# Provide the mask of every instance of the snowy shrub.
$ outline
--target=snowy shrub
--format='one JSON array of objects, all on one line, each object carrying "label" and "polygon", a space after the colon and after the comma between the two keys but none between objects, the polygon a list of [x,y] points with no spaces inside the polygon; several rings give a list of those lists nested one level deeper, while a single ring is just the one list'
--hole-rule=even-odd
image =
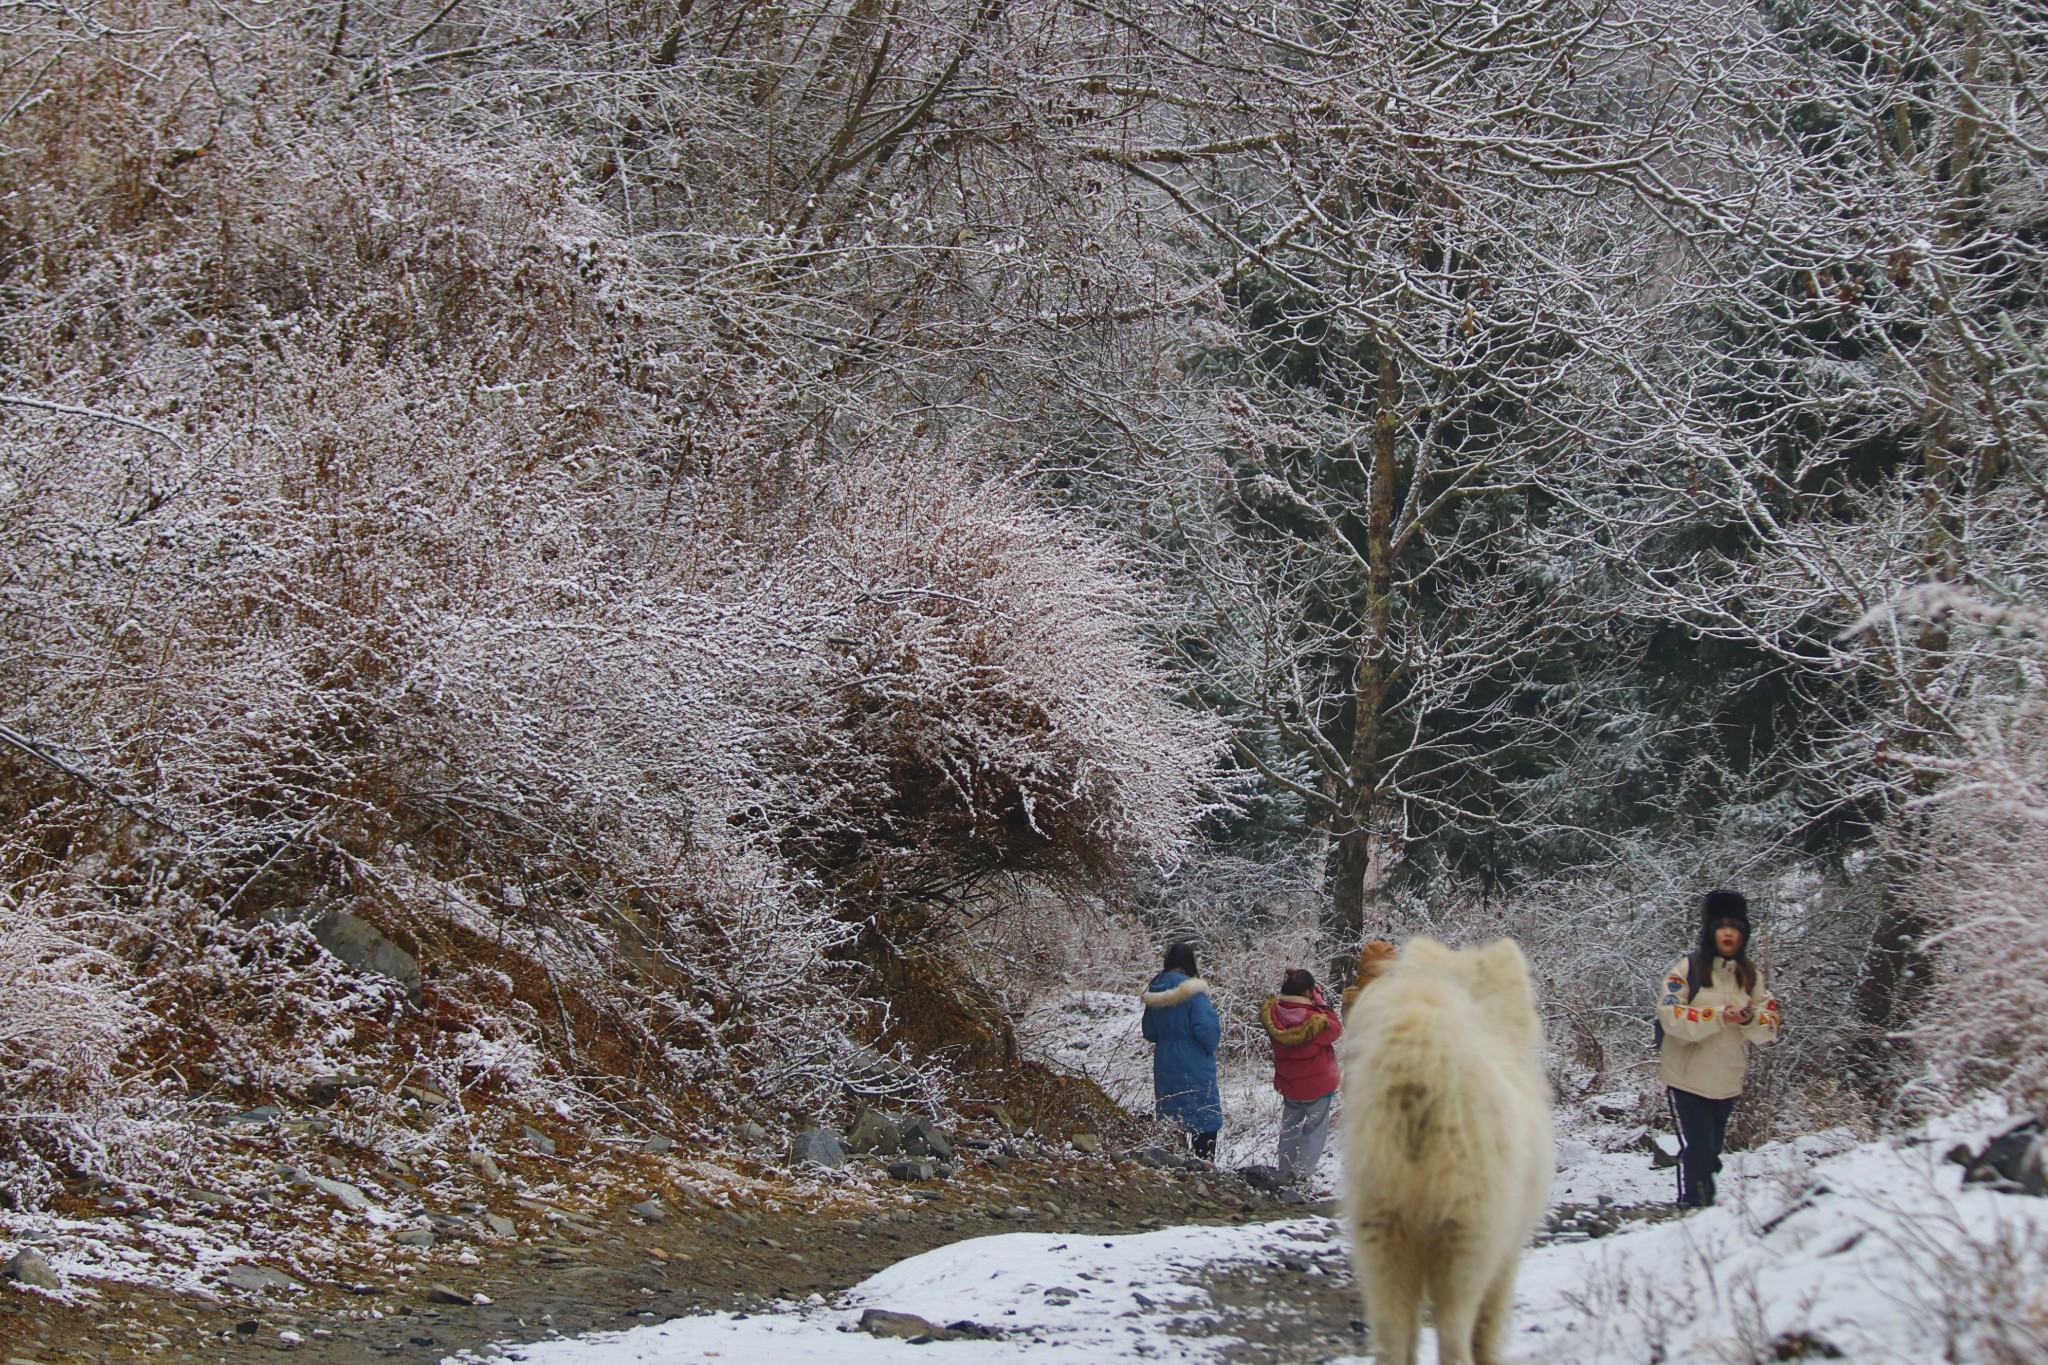
[{"label": "snowy shrub", "polygon": [[838,789],[793,821],[820,867],[874,877],[891,893],[926,897],[994,870],[1113,879],[1181,856],[1207,796],[1221,729],[1170,704],[1133,626],[1151,614],[1135,583],[1117,565],[1109,547],[1007,487],[973,480],[949,451],[837,470],[818,501],[814,551],[824,600],[845,604],[826,634],[837,754],[855,759],[862,770],[826,767]]},{"label": "snowy shrub", "polygon": [[1945,740],[1892,755],[1917,792],[1892,839],[1901,903],[1911,909],[1918,934],[1910,959],[1928,976],[1926,1008],[1910,1027],[1926,1069],[1900,1098],[1909,1108],[1942,1110],[1985,1092],[2034,1111],[2048,1110],[2048,841],[2048,741],[2042,692],[2048,616],[2015,598],[1992,599],[1936,584],[1907,593],[1870,616],[1869,622],[1918,624],[1923,638],[1937,630],[1952,656],[1972,660],[1973,682],[1942,698]]},{"label": "snowy shrub", "polygon": [[2033,1111],[2048,1110],[2048,767],[2044,769],[2037,711],[2031,706],[1972,737],[1973,754],[1955,766],[1933,803],[1913,887],[1930,909],[1935,931],[1925,946],[1935,970],[1931,1008],[1915,1032],[1930,1070],[1913,1097],[1953,1102],[1986,1090]]},{"label": "snowy shrub", "polygon": [[123,961],[89,944],[93,927],[64,917],[58,897],[41,889],[0,887],[0,1184],[14,1208],[43,1201],[49,1194],[52,1167],[110,1175],[132,1151],[141,1099],[122,1054],[140,1032],[145,1018],[131,996],[136,984]]},{"label": "snowy shrub", "polygon": [[[22,982],[131,982],[139,1051],[78,1029],[76,1085],[110,1092],[171,1051],[190,1091],[224,1105],[301,1092],[325,1072],[368,1073],[384,1099],[352,1101],[357,1136],[385,1145],[464,1140],[478,1101],[581,1118],[628,1111],[645,1121],[766,1098],[815,1112],[839,1102],[885,1026],[888,1004],[859,967],[860,941],[888,906],[933,921],[987,878],[1123,875],[1179,857],[1202,810],[1219,734],[1178,708],[1141,639],[1148,603],[1097,538],[959,452],[905,449],[828,458],[775,430],[793,377],[681,296],[596,208],[570,144],[464,141],[400,106],[336,107],[315,49],[284,24],[246,35],[212,12],[172,4],[186,28],[137,22],[86,32],[28,18],[0,39],[16,55],[53,43],[66,55],[43,96],[17,109],[0,175],[8,306],[0,326],[0,859],[10,886],[73,885],[61,922],[43,899],[7,903],[48,930],[20,940]],[[340,965],[310,926],[345,911],[418,959],[419,995]],[[53,1076],[56,1031],[25,1022],[10,1069]],[[401,1083],[425,1084],[456,1102],[422,1115],[391,1098]],[[44,1145],[47,1175],[94,1170],[98,1157]]]}]

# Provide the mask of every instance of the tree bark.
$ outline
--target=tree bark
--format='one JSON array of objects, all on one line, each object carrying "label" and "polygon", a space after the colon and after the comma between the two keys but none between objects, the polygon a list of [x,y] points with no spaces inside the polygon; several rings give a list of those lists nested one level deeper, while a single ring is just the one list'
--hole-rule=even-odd
[{"label": "tree bark", "polygon": [[1377,823],[1382,813],[1381,747],[1385,709],[1394,675],[1390,644],[1396,466],[1401,374],[1393,348],[1380,340],[1365,544],[1368,573],[1363,615],[1366,632],[1355,667],[1352,702],[1353,723],[1347,773],[1340,790],[1340,808],[1332,829],[1330,922],[1326,927],[1334,982],[1348,980],[1365,933],[1369,902],[1380,902],[1393,851]]}]

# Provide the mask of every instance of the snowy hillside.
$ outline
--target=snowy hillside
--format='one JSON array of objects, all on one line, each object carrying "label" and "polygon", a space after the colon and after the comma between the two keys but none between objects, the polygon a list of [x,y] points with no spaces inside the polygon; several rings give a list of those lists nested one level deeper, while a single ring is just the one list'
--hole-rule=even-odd
[{"label": "snowy hillside", "polygon": [[[1942,1360],[1995,1365],[2048,1358],[2048,1202],[1965,1186],[1943,1154],[1952,1142],[1982,1134],[1948,1129],[1849,1147],[1826,1134],[1735,1156],[1722,1206],[1681,1219],[1632,1226],[1598,1239],[1549,1241],[1524,1258],[1511,1359],[1523,1365],[1717,1365],[1728,1360],[1826,1358],[1885,1365]],[[1320,1216],[1242,1227],[1181,1227],[1114,1239],[1027,1232],[975,1239],[912,1258],[868,1280],[830,1304],[818,1299],[765,1314],[717,1314],[591,1338],[514,1348],[498,1358],[538,1365],[666,1365],[801,1358],[819,1365],[1026,1360],[1056,1364],[1146,1359],[1223,1360],[1249,1326],[1241,1310],[1219,1311],[1203,1282],[1231,1267],[1274,1271],[1269,1312],[1285,1313],[1299,1286],[1347,1275],[1338,1224]],[[860,1332],[862,1312],[876,1308],[997,1330],[1001,1338],[913,1343]],[[1590,1191],[1610,1177],[1623,1194],[1640,1176],[1613,1157],[1593,1157],[1567,1172],[1575,1189]]]}]

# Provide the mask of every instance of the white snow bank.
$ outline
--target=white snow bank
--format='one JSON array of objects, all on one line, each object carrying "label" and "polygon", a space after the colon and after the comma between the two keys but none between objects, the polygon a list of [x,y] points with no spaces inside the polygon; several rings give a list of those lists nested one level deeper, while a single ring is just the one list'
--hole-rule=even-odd
[{"label": "white snow bank", "polygon": [[1717,1208],[1594,1241],[1547,1247],[1525,1258],[1518,1286],[1515,1359],[1525,1365],[1660,1360],[1672,1365],[1803,1356],[1779,1353],[1801,1347],[1818,1359],[1823,1341],[1852,1362],[1913,1363],[2048,1360],[2048,1202],[1961,1185],[1961,1170],[1942,1158],[1956,1140],[1980,1141],[1984,1131],[1949,1128],[1841,1149],[1841,1135],[1822,1134],[1734,1156]]},{"label": "white snow bank", "polygon": [[[1718,1208],[1592,1240],[1539,1247],[1523,1259],[1510,1360],[1519,1365],[1725,1365],[1730,1359],[1819,1358],[1828,1346],[1861,1365],[1998,1365],[2048,1359],[2048,1202],[1968,1187],[1942,1156],[1955,1141],[1981,1141],[1990,1125],[1931,1129],[1912,1138],[1851,1145],[1846,1133],[1823,1133],[1730,1156]],[[677,1365],[802,1359],[810,1365],[873,1365],[902,1361],[1044,1362],[1059,1365],[1150,1359],[1214,1360],[1236,1339],[1220,1319],[1218,1335],[1182,1336],[1174,1328],[1218,1318],[1195,1279],[1204,1267],[1268,1259],[1338,1235],[1329,1219],[1306,1218],[1246,1227],[1181,1227],[1135,1236],[1016,1234],[976,1239],[907,1259],[854,1288],[836,1304],[791,1305],[764,1315],[719,1314],[578,1340],[509,1348],[502,1357],[542,1365]],[[966,1318],[1010,1333],[1010,1339],[910,1345],[852,1331],[866,1306],[915,1313],[941,1325]],[[1590,1195],[1664,1184],[1668,1171],[1647,1178],[1624,1158],[1588,1153],[1565,1167],[1576,1203]]]},{"label": "white snow bank", "polygon": [[[1214,1315],[1206,1295],[1186,1280],[1203,1266],[1264,1259],[1331,1240],[1335,1227],[1326,1219],[1308,1218],[1253,1226],[1189,1226],[1136,1235],[1097,1236],[1021,1233],[975,1239],[924,1253],[886,1269],[841,1297],[839,1305],[807,1304],[764,1315],[713,1314],[615,1333],[509,1348],[501,1358],[543,1365],[693,1365],[701,1361],[758,1362],[801,1359],[808,1365],[880,1365],[884,1362],[1039,1362],[1043,1365],[1083,1365],[1148,1357],[1187,1360],[1211,1359],[1235,1338],[1175,1336],[1173,1326]],[[939,1342],[923,1345],[872,1337],[852,1329],[868,1306],[912,1313],[942,1325],[967,1319],[1008,1333],[1004,1340]]]}]

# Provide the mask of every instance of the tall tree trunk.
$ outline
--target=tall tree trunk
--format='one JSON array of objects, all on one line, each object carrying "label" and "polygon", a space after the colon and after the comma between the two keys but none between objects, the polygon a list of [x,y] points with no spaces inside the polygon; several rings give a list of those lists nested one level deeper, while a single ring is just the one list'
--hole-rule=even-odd
[{"label": "tall tree trunk", "polygon": [[[1930,794],[1935,783],[1917,771],[1888,819],[1878,914],[1856,989],[1856,1007],[1871,1033],[1860,1060],[1866,1081],[1883,1085],[1903,1049],[1885,1036],[1912,1023],[1932,986],[1932,959],[1919,947],[1934,930],[1914,885],[1915,864],[1925,849],[1929,823],[1911,801]],[[1985,464],[1996,457],[1981,453],[1975,469],[1959,470],[1948,416],[1937,402],[1923,414],[1921,493],[1929,518],[1921,553],[1922,576],[1929,581],[1954,582],[1961,574],[1957,538],[1963,531],[1954,506],[1965,479],[1981,488],[1996,475]],[[1983,212],[1975,119],[1958,114],[1950,124],[1946,171],[1951,197],[1941,235],[1945,246],[1979,231]],[[1918,626],[1911,674],[1906,678],[1902,750],[1925,753],[1941,721],[1925,704],[1951,642],[1946,625],[1931,619]],[[1966,391],[1970,380],[1953,374],[1938,353],[1926,376],[1935,393]],[[1962,57],[1964,79],[1975,77],[1979,56],[1974,32]]]},{"label": "tall tree trunk", "polygon": [[1379,825],[1383,812],[1381,752],[1384,712],[1394,677],[1389,639],[1393,572],[1393,528],[1401,379],[1398,358],[1383,338],[1379,352],[1365,551],[1368,565],[1367,595],[1363,613],[1367,629],[1354,672],[1352,737],[1330,859],[1331,921],[1326,927],[1334,981],[1348,980],[1364,936],[1369,902],[1380,901],[1394,852]]},{"label": "tall tree trunk", "polygon": [[[1929,794],[1934,783],[1916,770],[1887,818],[1878,912],[1857,983],[1855,1005],[1870,1034],[1859,1051],[1858,1068],[1866,1084],[1888,1089],[1891,1068],[1903,1051],[1887,1035],[1911,1022],[1931,986],[1931,961],[1919,946],[1933,931],[1914,884],[1915,865],[1926,844],[1927,822],[1912,800]],[[1930,412],[1924,423],[1922,485],[1931,520],[1921,550],[1922,575],[1930,581],[1954,581],[1958,570],[1954,532],[1948,512],[1958,483],[1948,444],[1948,424],[1937,412]],[[1909,753],[1925,752],[1940,720],[1925,703],[1950,643],[1947,627],[1932,619],[1918,626],[1911,668],[1902,688],[1905,729],[1899,747]]]}]

